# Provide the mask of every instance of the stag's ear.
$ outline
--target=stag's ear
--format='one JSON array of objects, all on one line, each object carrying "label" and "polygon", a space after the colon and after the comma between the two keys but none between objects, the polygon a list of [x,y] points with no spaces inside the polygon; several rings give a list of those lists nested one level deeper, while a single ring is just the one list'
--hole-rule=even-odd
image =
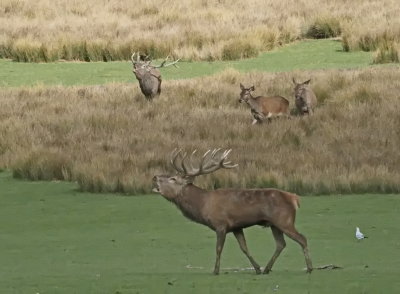
[{"label": "stag's ear", "polygon": [[255,91],[255,89],[254,84],[250,89],[250,91]]},{"label": "stag's ear", "polygon": [[306,81],[302,84],[307,84],[308,85],[310,83],[311,79],[310,79]]},{"label": "stag's ear", "polygon": [[242,84],[241,82],[240,85],[241,90],[244,90],[245,88]]},{"label": "stag's ear", "polygon": [[295,85],[297,85],[297,83],[294,77],[293,76],[292,80]]}]

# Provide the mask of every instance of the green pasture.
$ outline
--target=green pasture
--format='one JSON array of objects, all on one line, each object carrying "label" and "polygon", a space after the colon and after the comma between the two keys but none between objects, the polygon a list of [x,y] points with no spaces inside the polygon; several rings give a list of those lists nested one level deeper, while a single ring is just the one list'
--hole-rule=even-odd
[{"label": "green pasture", "polygon": [[[256,70],[273,72],[280,71],[344,68],[353,68],[369,66],[372,62],[372,52],[343,52],[340,41],[330,40],[309,40],[288,45],[270,52],[263,53],[256,58],[234,61],[202,62],[179,62],[179,68],[170,67],[162,69],[163,77],[169,79],[191,78],[200,76],[213,74],[227,68],[233,68],[245,72]],[[94,62],[90,63],[80,62],[34,63],[19,63],[0,59],[0,87],[11,87],[39,85],[81,85],[102,84],[116,82],[134,82],[135,79],[131,71],[131,62]]]},{"label": "green pasture", "polygon": [[[336,270],[315,270],[310,276],[303,270],[305,263],[299,246],[291,240],[287,240],[288,245],[270,275],[256,275],[250,270],[233,271],[237,269],[249,267],[249,263],[240,250],[233,236],[228,237],[222,259],[220,276],[211,275],[215,254],[215,234],[205,227],[186,220],[175,207],[160,196],[123,197],[109,194],[98,195],[77,192],[75,184],[63,182],[31,182],[14,180],[8,172],[2,172],[0,179],[0,293],[69,293],[106,293],[110,294],[133,293],[303,293],[397,293],[400,286],[400,260],[397,254],[400,250],[400,235],[398,230],[400,202],[400,195],[366,195],[310,197],[303,197],[297,219],[297,227],[308,239],[314,266],[333,264],[344,267]],[[255,227],[246,230],[249,247],[256,260],[264,265],[273,253],[274,245],[269,229]],[[370,238],[358,242],[354,236],[356,225]]]}]

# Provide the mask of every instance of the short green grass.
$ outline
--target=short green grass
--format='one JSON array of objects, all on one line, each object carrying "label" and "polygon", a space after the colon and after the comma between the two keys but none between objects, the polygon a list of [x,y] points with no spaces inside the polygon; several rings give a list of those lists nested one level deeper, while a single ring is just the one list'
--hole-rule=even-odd
[{"label": "short green grass", "polygon": [[[400,195],[368,195],[303,197],[297,219],[297,228],[307,236],[314,265],[336,264],[344,268],[335,270],[316,270],[310,275],[306,275],[304,260],[299,246],[289,239],[286,249],[278,260],[271,274],[257,276],[251,271],[233,271],[226,268],[244,268],[250,266],[233,237],[229,236],[223,253],[220,276],[211,276],[214,260],[215,235],[209,229],[186,220],[175,207],[160,196],[120,197],[108,194],[99,195],[76,192],[74,184],[63,182],[31,182],[14,180],[8,172],[1,172],[0,180],[0,293],[104,293],[113,294],[120,293],[297,293],[398,293],[400,268],[400,235],[398,230],[400,202]],[[253,255],[264,266],[275,248],[270,231],[259,227],[246,229],[248,244]],[[354,236],[356,225],[370,238],[358,242]],[[188,264],[195,269],[187,269]]]},{"label": "short green grass", "polygon": [[[340,41],[330,40],[309,40],[292,44],[273,51],[261,54],[256,58],[234,61],[204,62],[179,62],[179,68],[170,67],[162,70],[164,79],[173,79],[190,78],[213,74],[227,68],[234,68],[243,72],[255,70],[276,72],[281,71],[338,68],[354,68],[372,65],[372,52],[343,52]],[[131,62],[95,62],[91,63],[77,62],[41,63],[18,63],[7,60],[0,60],[0,86],[11,87],[38,85],[82,85],[101,84],[115,82],[131,82],[136,81],[131,71]]]}]

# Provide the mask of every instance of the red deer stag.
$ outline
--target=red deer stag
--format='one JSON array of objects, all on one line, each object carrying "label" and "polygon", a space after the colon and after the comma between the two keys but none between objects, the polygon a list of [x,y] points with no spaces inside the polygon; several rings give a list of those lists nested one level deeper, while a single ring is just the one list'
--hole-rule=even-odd
[{"label": "red deer stag", "polygon": [[174,65],[175,67],[179,59],[169,63],[167,63],[168,57],[158,66],[151,65],[152,60],[149,59],[148,56],[142,56],[138,54],[135,61],[134,57],[136,53],[132,53],[131,59],[133,66],[133,71],[139,83],[140,88],[145,97],[149,100],[151,100],[155,97],[159,96],[161,92],[161,84],[162,80],[161,75],[159,68]]},{"label": "red deer stag", "polygon": [[295,79],[293,78],[294,87],[295,103],[297,109],[300,115],[302,115],[306,114],[311,115],[313,114],[313,110],[317,104],[317,100],[316,96],[313,91],[309,86],[311,79],[308,80],[302,83],[297,83]]},{"label": "red deer stag", "polygon": [[216,232],[217,239],[216,248],[216,258],[214,274],[219,274],[221,253],[224,245],[226,234],[232,232],[236,238],[241,249],[247,257],[258,275],[261,271],[260,267],[250,254],[247,247],[243,229],[255,225],[271,228],[276,244],[276,250],[262,273],[269,273],[274,263],[286,245],[284,238],[284,234],[301,245],[304,253],[308,274],[312,271],[312,263],[309,256],[306,238],[296,230],[294,225],[296,212],[299,206],[299,199],[298,195],[275,189],[220,189],[208,191],[198,187],[193,184],[195,177],[203,174],[207,174],[222,168],[228,169],[237,167],[237,164],[232,164],[227,158],[231,150],[222,151],[221,149],[207,150],[196,167],[192,158],[196,151],[190,155],[190,163],[186,162],[187,158],[187,153],[182,154],[181,150],[172,152],[171,164],[179,174],[175,176],[163,175],[153,176],[154,192],[160,193],[163,197],[175,204],[188,219],[204,225]]},{"label": "red deer stag", "polygon": [[251,112],[254,118],[252,124],[261,123],[266,119],[270,122],[273,116],[279,116],[284,115],[289,117],[289,101],[285,98],[281,96],[272,96],[268,97],[262,96],[253,97],[251,92],[255,90],[255,87],[245,88],[241,83],[240,86],[241,91],[240,95],[239,102],[244,102],[248,104],[251,110]]}]

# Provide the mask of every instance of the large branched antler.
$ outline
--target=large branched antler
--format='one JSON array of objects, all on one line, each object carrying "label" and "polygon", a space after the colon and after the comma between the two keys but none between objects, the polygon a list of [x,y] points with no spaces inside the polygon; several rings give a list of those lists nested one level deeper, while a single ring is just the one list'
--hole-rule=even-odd
[{"label": "large branched antler", "polygon": [[133,64],[134,65],[140,61],[140,56],[141,55],[137,54],[137,57],[135,61],[134,58],[135,54],[136,56],[136,52],[134,52],[131,56],[131,60]]},{"label": "large branched antler", "polygon": [[[179,67],[175,64],[177,63],[181,60],[179,59],[178,59],[169,63],[167,63],[169,56],[168,56],[164,59],[160,65],[151,65],[152,59],[150,59],[149,55],[147,55],[143,58],[140,57],[142,56],[138,53],[134,52],[131,56],[131,60],[133,65],[138,64],[136,63],[141,63],[143,67],[156,68],[167,67],[172,65],[176,67]],[[134,58],[135,54],[136,56],[136,61]]]},{"label": "large branched antler", "polygon": [[198,165],[198,167],[194,167],[193,161],[193,157],[197,150],[194,150],[191,154],[189,159],[189,163],[186,162],[188,155],[186,152],[182,154],[182,150],[175,149],[171,156],[171,163],[174,168],[181,174],[185,176],[195,177],[199,175],[206,174],[213,172],[221,168],[225,168],[227,169],[234,168],[238,166],[238,164],[234,164],[230,161],[226,161],[227,158],[231,151],[231,149],[225,150],[224,151],[220,148],[216,149],[210,150],[204,153]]},{"label": "large branched antler", "polygon": [[156,66],[150,65],[154,68],[156,68],[167,67],[173,65],[173,66],[177,67],[179,67],[175,64],[181,60],[179,59],[178,59],[169,63],[166,63],[169,58],[169,57],[168,55],[165,59],[160,65]]}]

